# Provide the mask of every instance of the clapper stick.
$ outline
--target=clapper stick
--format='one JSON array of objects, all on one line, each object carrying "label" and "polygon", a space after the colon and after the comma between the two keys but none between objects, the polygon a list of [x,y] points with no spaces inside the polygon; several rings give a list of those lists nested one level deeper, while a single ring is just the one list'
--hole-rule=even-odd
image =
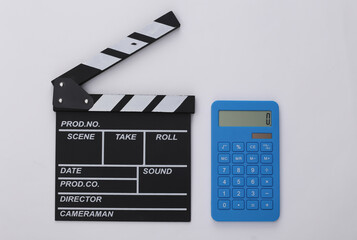
[{"label": "clapper stick", "polygon": [[54,86],[53,107],[56,114],[56,190],[55,219],[62,221],[190,221],[191,213],[191,148],[190,144],[191,128],[191,115],[194,111],[195,96],[182,95],[175,96],[163,95],[137,95],[119,94],[115,95],[95,94],[88,94],[80,85],[159,39],[179,27],[180,24],[173,13],[169,12],[142,29],[129,35],[113,46],[104,50],[89,60],[84,62],[52,81]]},{"label": "clapper stick", "polygon": [[181,26],[173,12],[169,12],[138,31],[131,34],[114,45],[104,50],[90,59],[80,64],[52,81],[54,86],[53,105],[55,111],[67,110],[110,111],[137,112],[193,112],[195,109],[188,109],[194,100],[192,96],[136,95],[112,95],[88,94],[80,85],[122,61]]}]

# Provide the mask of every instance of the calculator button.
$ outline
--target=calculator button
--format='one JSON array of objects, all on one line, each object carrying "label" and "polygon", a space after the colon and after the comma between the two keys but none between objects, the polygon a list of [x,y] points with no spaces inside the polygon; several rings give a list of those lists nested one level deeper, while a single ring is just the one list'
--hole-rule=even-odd
[{"label": "calculator button", "polygon": [[269,210],[273,209],[273,201],[268,201],[265,200],[261,201],[261,209],[265,210]]},{"label": "calculator button", "polygon": [[250,152],[257,152],[259,147],[258,144],[259,143],[247,143],[247,151]]},{"label": "calculator button", "polygon": [[273,179],[269,177],[263,177],[265,178],[261,178],[261,186],[267,187],[271,187],[273,184]]},{"label": "calculator button", "polygon": [[226,210],[230,209],[230,201],[228,200],[219,200],[218,203],[218,209],[222,210]]},{"label": "calculator button", "polygon": [[228,189],[218,189],[218,197],[222,198],[226,198],[230,197],[230,190]]},{"label": "calculator button", "polygon": [[230,170],[229,166],[218,166],[218,174],[223,175],[228,175],[230,174]]},{"label": "calculator button", "polygon": [[219,177],[218,180],[218,185],[221,186],[228,186],[230,185],[230,181],[229,177]]},{"label": "calculator button", "polygon": [[273,172],[273,167],[271,166],[262,166],[261,169],[261,174],[264,175],[271,175]]},{"label": "calculator button", "polygon": [[259,197],[259,190],[256,188],[252,189],[247,189],[247,197],[250,198],[255,198]]},{"label": "calculator button", "polygon": [[273,159],[273,156],[270,154],[262,154],[261,157],[261,163],[272,163]]},{"label": "calculator button", "polygon": [[244,166],[233,166],[232,169],[232,173],[235,175],[240,175],[244,174]]},{"label": "calculator button", "polygon": [[229,143],[225,143],[227,142],[223,143],[218,143],[218,151],[221,152],[228,152],[230,149]]},{"label": "calculator button", "polygon": [[230,157],[229,154],[218,154],[218,162],[221,163],[229,163],[230,159],[228,158]]},{"label": "calculator button", "polygon": [[273,189],[262,189],[261,194],[262,198],[269,198],[273,197]]},{"label": "calculator button", "polygon": [[259,172],[259,167],[257,166],[249,166],[248,164],[247,169],[247,174],[250,175],[257,175]]},{"label": "calculator button", "polygon": [[233,186],[244,186],[244,178],[238,177],[233,177]]},{"label": "calculator button", "polygon": [[251,177],[247,178],[247,186],[258,186],[258,178],[256,177]]},{"label": "calculator button", "polygon": [[258,154],[247,154],[247,163],[258,163]]},{"label": "calculator button", "polygon": [[235,188],[237,189],[233,189],[232,193],[232,197],[235,198],[243,198],[245,194],[244,191],[244,189],[242,188]]},{"label": "calculator button", "polygon": [[232,145],[233,149],[231,149],[235,152],[243,152],[244,150],[244,143],[242,142],[236,142],[232,144],[233,146]]},{"label": "calculator button", "polygon": [[273,144],[271,143],[261,143],[261,151],[264,152],[272,152],[273,148]]},{"label": "calculator button", "polygon": [[258,209],[258,205],[259,205],[258,201],[247,201],[247,209],[250,210],[256,210]]},{"label": "calculator button", "polygon": [[234,200],[233,202],[232,200],[232,208],[235,210],[243,210],[244,208],[244,202],[243,200],[239,200],[239,201]]},{"label": "calculator button", "polygon": [[244,163],[244,155],[242,154],[233,154],[233,163]]}]

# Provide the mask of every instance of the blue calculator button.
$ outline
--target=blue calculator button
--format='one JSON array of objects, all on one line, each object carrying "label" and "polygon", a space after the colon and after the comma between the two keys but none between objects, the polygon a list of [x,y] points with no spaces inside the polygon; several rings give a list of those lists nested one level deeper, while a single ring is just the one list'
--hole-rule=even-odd
[{"label": "blue calculator button", "polygon": [[230,201],[228,200],[219,200],[218,203],[218,209],[222,210],[226,210],[230,209]]},{"label": "blue calculator button", "polygon": [[261,186],[266,187],[271,187],[273,184],[273,179],[269,177],[265,177],[261,178]]},{"label": "blue calculator button", "polygon": [[261,194],[262,198],[269,198],[273,197],[273,189],[262,189]]},{"label": "blue calculator button", "polygon": [[271,175],[273,172],[273,167],[271,166],[262,166],[261,169],[261,174],[264,175]]},{"label": "blue calculator button", "polygon": [[272,152],[273,148],[273,144],[271,143],[261,143],[261,151],[264,152]]},{"label": "blue calculator button", "polygon": [[218,180],[218,185],[221,186],[228,186],[230,185],[230,181],[229,177],[219,177]]},{"label": "blue calculator button", "polygon": [[257,175],[259,172],[259,167],[257,166],[249,166],[248,164],[247,169],[247,174],[250,175]]},{"label": "blue calculator button", "polygon": [[258,154],[247,154],[247,163],[258,163]]},{"label": "blue calculator button", "polygon": [[223,143],[218,143],[218,151],[221,152],[228,152],[230,149],[229,143],[225,142]]},{"label": "blue calculator button", "polygon": [[247,189],[247,197],[250,198],[255,198],[259,197],[259,190],[256,188],[252,189]]},{"label": "blue calculator button", "polygon": [[230,170],[229,166],[218,166],[218,174],[223,175],[228,175],[230,174]]},{"label": "blue calculator button", "polygon": [[240,175],[244,174],[244,166],[233,166],[232,169],[232,173],[235,175]]},{"label": "blue calculator button", "polygon": [[273,159],[273,156],[270,154],[262,154],[261,157],[261,163],[272,163]]},{"label": "blue calculator button", "polygon": [[244,186],[244,178],[240,177],[233,177],[233,186]]},{"label": "blue calculator button", "polygon": [[235,210],[243,210],[244,208],[244,201],[242,200],[237,200],[232,201],[232,208]]},{"label": "blue calculator button", "polygon": [[269,210],[273,209],[273,201],[268,201],[265,200],[261,201],[261,209],[265,210]]},{"label": "blue calculator button", "polygon": [[229,163],[230,159],[229,160],[230,155],[228,154],[219,154],[218,157],[218,162],[221,163]]},{"label": "blue calculator button", "polygon": [[243,152],[244,150],[244,143],[242,142],[235,142],[231,145],[233,145],[233,151],[236,152]]},{"label": "blue calculator button", "polygon": [[256,177],[251,177],[247,178],[247,186],[258,186],[259,185],[258,180],[258,178]]},{"label": "blue calculator button", "polygon": [[232,193],[232,197],[235,198],[243,198],[245,196],[244,189],[242,188],[236,188],[234,189],[233,189]]},{"label": "blue calculator button", "polygon": [[242,154],[233,154],[233,163],[244,163],[244,155]]},{"label": "blue calculator button", "polygon": [[247,143],[247,151],[250,152],[256,152],[260,149],[257,148],[259,148],[258,143]]},{"label": "blue calculator button", "polygon": [[226,198],[230,197],[230,190],[228,189],[220,189],[222,188],[218,189],[218,197],[222,198]]},{"label": "blue calculator button", "polygon": [[258,205],[259,205],[258,201],[247,201],[247,209],[250,210],[256,210],[258,209]]}]

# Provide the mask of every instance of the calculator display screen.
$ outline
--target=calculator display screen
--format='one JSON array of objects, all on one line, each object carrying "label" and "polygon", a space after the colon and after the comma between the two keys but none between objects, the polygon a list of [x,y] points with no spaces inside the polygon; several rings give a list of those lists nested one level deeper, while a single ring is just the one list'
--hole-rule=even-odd
[{"label": "calculator display screen", "polygon": [[219,126],[226,127],[271,127],[271,111],[219,111]]}]

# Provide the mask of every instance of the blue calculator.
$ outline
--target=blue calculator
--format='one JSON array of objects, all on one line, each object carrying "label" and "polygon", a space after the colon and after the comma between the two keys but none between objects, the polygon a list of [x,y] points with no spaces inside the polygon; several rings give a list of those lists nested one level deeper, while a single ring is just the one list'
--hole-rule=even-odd
[{"label": "blue calculator", "polygon": [[279,154],[279,108],[277,103],[272,101],[217,101],[212,104],[211,115],[211,122],[212,126],[211,133],[211,172],[211,214],[213,219],[217,221],[274,221],[278,219],[280,214]]}]

